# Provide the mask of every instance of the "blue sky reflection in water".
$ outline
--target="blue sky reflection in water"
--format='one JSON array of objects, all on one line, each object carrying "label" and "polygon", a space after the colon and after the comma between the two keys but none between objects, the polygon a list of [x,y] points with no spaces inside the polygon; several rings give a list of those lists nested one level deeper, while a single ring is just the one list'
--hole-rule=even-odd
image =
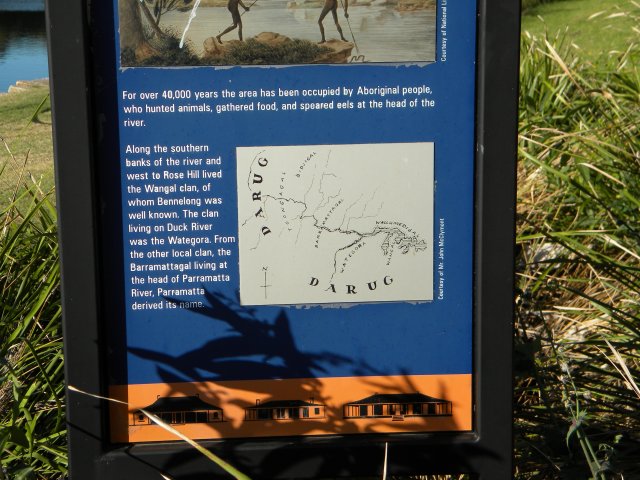
[{"label": "blue sky reflection in water", "polygon": [[0,12],[0,92],[6,92],[8,88],[19,80],[30,80],[48,77],[47,46],[45,26],[45,17],[43,12]]}]

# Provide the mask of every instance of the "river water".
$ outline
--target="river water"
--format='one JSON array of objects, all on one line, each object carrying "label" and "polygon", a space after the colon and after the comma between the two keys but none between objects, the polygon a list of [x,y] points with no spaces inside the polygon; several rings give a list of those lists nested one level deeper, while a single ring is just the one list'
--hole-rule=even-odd
[{"label": "river water", "polygon": [[0,92],[6,92],[9,86],[20,80],[30,80],[47,77],[48,73],[47,56],[47,47],[44,12],[11,12],[1,11],[0,16]]},{"label": "river water", "polygon": [[[370,5],[358,5],[349,7],[349,21],[343,16],[342,8],[338,7],[339,19],[345,38],[353,43],[354,37],[358,48],[353,50],[353,55],[362,54],[367,62],[427,62],[435,60],[435,10],[420,10],[400,12],[390,5],[375,5],[375,1]],[[317,22],[322,8],[288,8],[286,0],[259,1],[242,15],[243,37],[247,39],[263,32],[276,32],[291,38],[305,39],[316,42],[320,40],[320,34]],[[199,7],[186,36],[196,53],[201,54],[203,50],[202,46],[205,39],[219,34],[232,23],[230,14],[226,7]],[[189,13],[170,12],[163,17],[161,25],[181,33],[187,24]],[[327,40],[340,38],[333,21],[331,13],[323,21]],[[223,36],[222,41],[238,38],[237,29]],[[243,0],[244,5],[251,6],[251,0]]]}]

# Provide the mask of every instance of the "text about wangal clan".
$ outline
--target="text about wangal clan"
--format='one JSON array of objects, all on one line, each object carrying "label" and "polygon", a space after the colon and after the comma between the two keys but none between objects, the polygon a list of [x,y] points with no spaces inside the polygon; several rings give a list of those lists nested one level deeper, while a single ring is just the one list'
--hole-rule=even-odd
[{"label": "text about wangal clan", "polygon": [[432,88],[427,85],[397,85],[347,87],[339,85],[301,89],[234,89],[226,88],[202,91],[187,89],[152,91],[121,91],[123,127],[145,127],[147,116],[161,114],[224,114],[262,112],[305,112],[324,111],[426,109],[437,107]]},{"label": "text about wangal clan", "polygon": [[233,254],[236,241],[235,234],[221,230],[224,200],[217,185],[224,176],[224,163],[221,155],[212,153],[209,145],[182,144],[178,145],[126,145],[124,150],[125,158],[126,197],[125,230],[126,268],[129,278],[129,307],[133,310],[159,310],[177,308],[202,308],[203,284],[230,283],[229,259]]}]

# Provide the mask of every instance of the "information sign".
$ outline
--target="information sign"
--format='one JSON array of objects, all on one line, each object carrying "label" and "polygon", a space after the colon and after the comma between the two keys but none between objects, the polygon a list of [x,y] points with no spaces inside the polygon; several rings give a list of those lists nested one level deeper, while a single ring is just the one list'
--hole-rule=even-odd
[{"label": "information sign", "polygon": [[[518,2],[423,0],[373,1],[112,0],[49,6],[57,163],[63,261],[68,383],[86,393],[69,393],[71,472],[81,478],[153,478],[150,473],[181,476],[222,472],[177,439],[175,431],[207,446],[255,478],[312,478],[378,474],[388,444],[390,472],[466,472],[510,478],[509,385]],[[75,58],[71,84],[59,73]]]}]

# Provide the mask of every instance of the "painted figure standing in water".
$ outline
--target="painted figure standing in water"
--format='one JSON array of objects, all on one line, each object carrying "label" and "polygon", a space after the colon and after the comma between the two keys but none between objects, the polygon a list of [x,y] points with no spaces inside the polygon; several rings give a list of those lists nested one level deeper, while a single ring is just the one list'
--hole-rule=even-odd
[{"label": "painted figure standing in water", "polygon": [[224,31],[215,37],[219,43],[222,43],[221,38],[222,36],[238,27],[239,40],[242,41],[243,40],[242,31],[242,26],[241,15],[239,11],[239,6],[242,6],[247,12],[251,9],[243,4],[242,0],[228,0],[227,7],[231,14],[232,18],[233,24],[224,30]]},{"label": "painted figure standing in water", "polygon": [[[334,21],[334,22],[342,40],[346,42],[347,41],[344,36],[340,25],[338,21],[337,9],[339,0],[325,0],[325,3],[321,12],[318,22],[322,38],[320,43],[325,43],[325,33],[323,25],[323,21],[327,14],[331,11]],[[349,19],[348,10],[348,0],[344,0],[344,14],[345,18]]]}]

